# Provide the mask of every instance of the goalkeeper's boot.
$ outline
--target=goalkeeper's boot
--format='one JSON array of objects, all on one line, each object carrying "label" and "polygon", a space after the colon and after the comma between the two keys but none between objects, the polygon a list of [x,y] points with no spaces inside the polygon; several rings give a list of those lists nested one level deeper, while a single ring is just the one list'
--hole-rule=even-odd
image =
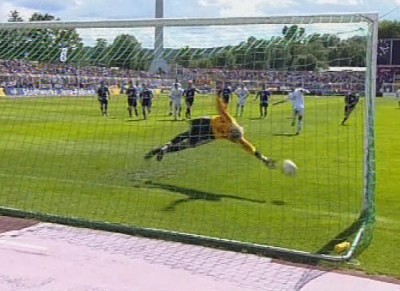
[{"label": "goalkeeper's boot", "polygon": [[171,143],[167,143],[167,144],[160,148],[160,149],[157,154],[157,158],[156,156],[157,161],[162,161],[164,157],[164,156],[170,149],[170,147]]},{"label": "goalkeeper's boot", "polygon": [[145,155],[144,158],[145,159],[147,160],[158,154],[161,150],[161,148],[157,148],[153,150],[152,150]]},{"label": "goalkeeper's boot", "polygon": [[159,162],[163,160],[164,156],[165,152],[166,153],[167,150],[164,146],[158,153],[156,157],[157,161],[159,161]]}]

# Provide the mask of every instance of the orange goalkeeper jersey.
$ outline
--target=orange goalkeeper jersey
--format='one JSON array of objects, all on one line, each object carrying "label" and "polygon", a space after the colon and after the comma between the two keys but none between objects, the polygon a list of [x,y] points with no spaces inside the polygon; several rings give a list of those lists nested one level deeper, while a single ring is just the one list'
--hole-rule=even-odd
[{"label": "orange goalkeeper jersey", "polygon": [[225,105],[217,95],[217,108],[219,115],[212,117],[211,122],[212,129],[214,138],[219,139],[227,139],[233,142],[240,144],[244,150],[254,155],[256,151],[256,149],[250,142],[246,140],[243,136],[238,139],[233,139],[231,135],[232,131],[232,127],[242,131],[241,127],[239,125],[236,121],[227,111],[226,104]]}]

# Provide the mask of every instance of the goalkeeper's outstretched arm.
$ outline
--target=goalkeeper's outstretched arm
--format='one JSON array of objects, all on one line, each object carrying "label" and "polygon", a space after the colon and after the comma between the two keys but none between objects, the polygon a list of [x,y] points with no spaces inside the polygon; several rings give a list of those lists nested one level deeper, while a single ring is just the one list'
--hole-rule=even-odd
[{"label": "goalkeeper's outstretched arm", "polygon": [[272,159],[267,157],[262,154],[257,150],[256,149],[254,145],[253,145],[248,141],[244,138],[242,136],[242,138],[238,140],[238,142],[242,147],[245,150],[249,153],[254,156],[258,159],[262,161],[268,168],[272,169],[276,168],[276,161]]},{"label": "goalkeeper's outstretched arm", "polygon": [[[276,167],[276,161],[267,157],[263,155],[258,151],[256,149],[254,145],[253,145],[247,140],[243,136],[243,131],[240,126],[236,123],[235,119],[227,112],[226,108],[226,104],[223,103],[220,97],[220,91],[217,95],[217,109],[220,115],[222,120],[230,124],[231,124],[231,131],[238,131],[238,134],[233,134],[231,133],[229,138],[232,142],[239,143],[243,149],[263,162],[268,168],[272,169]],[[233,138],[233,136],[240,137],[239,139]]]}]

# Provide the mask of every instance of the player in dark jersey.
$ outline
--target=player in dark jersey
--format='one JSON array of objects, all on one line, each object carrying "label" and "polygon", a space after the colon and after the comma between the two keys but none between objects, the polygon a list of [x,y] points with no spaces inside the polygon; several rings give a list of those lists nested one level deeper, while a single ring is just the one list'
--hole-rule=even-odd
[{"label": "player in dark jersey", "polygon": [[224,104],[228,105],[229,103],[233,92],[231,87],[229,85],[225,85],[222,90],[221,93],[221,97]]},{"label": "player in dark jersey", "polygon": [[180,134],[174,138],[168,143],[147,153],[144,158],[149,159],[155,156],[158,161],[161,161],[166,153],[170,153],[196,147],[210,142],[215,140],[222,139],[228,140],[241,146],[246,151],[260,160],[268,167],[272,169],[276,167],[276,162],[273,160],[263,155],[248,141],[244,138],[243,129],[227,111],[227,107],[224,103],[221,95],[222,91],[220,91],[216,98],[219,115],[211,117],[204,117],[191,120],[189,130]]},{"label": "player in dark jersey", "polygon": [[341,125],[345,125],[351,113],[352,113],[356,106],[359,101],[359,95],[354,93],[355,92],[348,92],[345,96],[345,100],[344,117],[343,122],[342,120]]},{"label": "player in dark jersey", "polygon": [[136,117],[138,117],[137,102],[138,96],[139,94],[137,86],[136,87],[133,83],[133,81],[130,81],[127,89],[126,90],[127,99],[128,105],[127,109],[129,113],[129,117],[132,117],[132,113],[134,110]]},{"label": "player in dark jersey", "polygon": [[148,119],[147,118],[151,111],[152,101],[154,95],[153,94],[152,90],[147,87],[147,84],[143,83],[142,86],[142,90],[140,91],[140,95],[142,110],[142,112],[144,119]]},{"label": "player in dark jersey", "polygon": [[194,101],[195,95],[196,93],[200,93],[200,91],[193,86],[193,82],[189,80],[187,89],[184,90],[183,95],[185,99],[186,109],[186,110],[185,114],[186,118],[191,119],[192,113],[192,109]]},{"label": "player in dark jersey", "polygon": [[260,114],[260,118],[266,118],[267,116],[269,103],[270,95],[271,97],[271,92],[267,89],[265,84],[264,84],[261,91],[257,92],[256,96],[254,100],[255,102],[259,97],[260,102],[259,104]]},{"label": "player in dark jersey", "polygon": [[100,104],[100,109],[103,116],[108,116],[108,104],[110,93],[110,92],[104,81],[101,81],[100,85],[97,91],[98,99],[98,100]]},{"label": "player in dark jersey", "polygon": [[396,93],[395,93],[397,101],[398,101],[398,108],[400,108],[400,88],[398,89],[397,89]]}]

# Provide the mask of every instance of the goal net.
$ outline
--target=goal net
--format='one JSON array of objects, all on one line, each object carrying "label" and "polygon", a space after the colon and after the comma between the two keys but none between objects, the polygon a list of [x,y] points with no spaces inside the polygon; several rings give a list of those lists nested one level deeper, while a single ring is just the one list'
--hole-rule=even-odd
[{"label": "goal net", "polygon": [[[0,175],[0,214],[31,216],[44,220],[99,228],[262,253],[339,260],[352,258],[369,243],[374,219],[374,123],[376,14],[328,15],[246,18],[133,20],[128,21],[0,23],[0,101],[1,106]],[[214,117],[226,111],[245,130],[241,139],[236,139],[228,132],[227,121]],[[284,175],[281,166],[284,159],[293,160],[299,168],[295,176]],[[345,121],[345,95],[353,94],[359,100]],[[105,85],[111,93],[106,103],[98,94],[99,87]],[[262,160],[261,154],[277,161],[276,169],[270,169]],[[304,102],[292,107],[294,93],[304,94]],[[351,245],[335,253],[335,245],[348,241]],[[217,109],[217,103],[231,92],[229,102]],[[195,99],[189,109],[191,93]]]}]

